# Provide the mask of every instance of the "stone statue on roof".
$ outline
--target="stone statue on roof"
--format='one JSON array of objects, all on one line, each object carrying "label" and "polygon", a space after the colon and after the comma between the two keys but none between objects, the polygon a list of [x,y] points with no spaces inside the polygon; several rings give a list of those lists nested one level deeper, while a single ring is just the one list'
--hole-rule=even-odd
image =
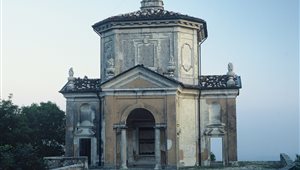
[{"label": "stone statue on roof", "polygon": [[234,67],[232,63],[230,63],[232,62],[228,63],[228,70],[227,75],[229,76],[233,76],[234,78],[235,74],[233,71]]},{"label": "stone statue on roof", "polygon": [[74,76],[74,72],[72,66],[69,70],[69,75],[68,80],[72,82],[73,81],[75,80]]},{"label": "stone statue on roof", "polygon": [[232,72],[233,70],[233,64],[230,62],[228,65],[228,72]]},{"label": "stone statue on roof", "polygon": [[227,77],[228,75],[227,87],[234,87],[236,83],[235,83],[234,79],[236,76],[234,72],[233,71],[234,68],[232,63],[231,62],[228,64],[228,68]]},{"label": "stone statue on roof", "polygon": [[72,66],[69,70],[69,77],[73,77],[74,76],[74,72]]}]

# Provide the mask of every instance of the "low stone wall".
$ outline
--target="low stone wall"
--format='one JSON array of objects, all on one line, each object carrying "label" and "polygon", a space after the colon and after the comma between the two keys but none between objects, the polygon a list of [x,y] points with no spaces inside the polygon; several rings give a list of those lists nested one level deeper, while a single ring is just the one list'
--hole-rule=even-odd
[{"label": "low stone wall", "polygon": [[239,164],[240,167],[246,167],[250,169],[278,169],[283,167],[282,163],[279,161],[240,161]]},{"label": "low stone wall", "polygon": [[235,163],[229,166],[221,166],[223,165],[218,166],[202,167],[193,167],[187,168],[189,167],[181,168],[179,169],[186,170],[272,170],[279,169],[283,167],[280,161],[238,161],[240,162],[235,162]]},{"label": "low stone wall", "polygon": [[88,158],[86,157],[44,157],[44,159],[46,163],[48,169],[53,170],[87,170],[88,168]]},{"label": "low stone wall", "polygon": [[[273,170],[277,169],[284,170],[291,170],[289,169],[283,169],[283,167],[286,168],[286,165],[292,163],[293,163],[290,158],[286,155],[280,155],[281,161],[242,161],[230,162],[229,166],[222,166],[222,164],[216,164],[209,167],[190,167],[181,168],[179,169],[188,170]],[[295,169],[290,169],[293,170]]]}]

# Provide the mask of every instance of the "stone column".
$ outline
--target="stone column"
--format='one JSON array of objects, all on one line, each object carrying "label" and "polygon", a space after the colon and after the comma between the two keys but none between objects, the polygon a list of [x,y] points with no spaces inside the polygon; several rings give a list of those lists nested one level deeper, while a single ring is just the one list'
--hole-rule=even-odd
[{"label": "stone column", "polygon": [[92,137],[91,140],[91,165],[96,166],[97,158],[97,141],[96,137]]},{"label": "stone column", "polygon": [[160,138],[160,134],[161,128],[165,128],[167,126],[164,124],[156,124],[155,129],[155,168],[153,169],[157,170],[162,169],[161,166],[161,151],[160,149],[161,145]]},{"label": "stone column", "polygon": [[117,168],[117,139],[118,129],[118,125],[116,124],[113,125],[113,129],[115,132],[115,136],[114,151],[114,166],[116,170]]},{"label": "stone column", "polygon": [[120,127],[121,129],[121,143],[120,147],[121,153],[121,169],[128,169],[127,166],[127,145],[126,130],[126,126],[124,125]]},{"label": "stone column", "polygon": [[161,158],[160,143],[160,127],[155,127],[155,162],[156,162],[155,166],[155,170],[161,169]]},{"label": "stone column", "polygon": [[74,155],[72,156],[76,157],[79,157],[80,155],[80,138],[76,136],[74,138],[74,143],[73,147]]}]

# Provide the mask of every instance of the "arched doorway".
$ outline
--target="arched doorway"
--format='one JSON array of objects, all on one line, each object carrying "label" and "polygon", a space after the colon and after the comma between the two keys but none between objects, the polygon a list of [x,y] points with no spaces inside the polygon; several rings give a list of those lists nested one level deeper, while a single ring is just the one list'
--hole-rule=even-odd
[{"label": "arched doorway", "polygon": [[127,117],[126,124],[128,129],[127,130],[127,135],[128,157],[128,165],[131,166],[144,166],[149,165],[147,166],[154,165],[155,163],[155,128],[154,130],[155,124],[155,120],[151,112],[145,109],[141,108],[137,108],[130,112],[129,116]]}]

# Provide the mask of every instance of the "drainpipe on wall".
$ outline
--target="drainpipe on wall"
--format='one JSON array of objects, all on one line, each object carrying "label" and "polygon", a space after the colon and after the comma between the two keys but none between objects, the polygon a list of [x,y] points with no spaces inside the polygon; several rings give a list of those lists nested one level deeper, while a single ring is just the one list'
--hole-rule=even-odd
[{"label": "drainpipe on wall", "polygon": [[198,155],[199,161],[198,159],[199,163],[199,166],[203,165],[200,163],[202,163],[201,158],[202,157],[201,154],[201,129],[200,120],[201,122],[200,107],[201,91],[201,78],[200,80],[201,76],[201,47],[202,43],[207,39],[205,37],[203,40],[202,38],[200,42],[199,43],[199,49],[198,53],[199,57],[198,76],[198,88],[199,92],[198,99],[198,139],[199,151]]},{"label": "drainpipe on wall", "polygon": [[103,153],[102,144],[102,113],[103,115],[102,110],[102,103],[101,99],[100,94],[102,91],[101,87],[99,87],[99,91],[98,89],[96,93],[99,100],[99,113],[100,111],[99,118],[99,165],[100,167],[103,166],[102,157]]}]

